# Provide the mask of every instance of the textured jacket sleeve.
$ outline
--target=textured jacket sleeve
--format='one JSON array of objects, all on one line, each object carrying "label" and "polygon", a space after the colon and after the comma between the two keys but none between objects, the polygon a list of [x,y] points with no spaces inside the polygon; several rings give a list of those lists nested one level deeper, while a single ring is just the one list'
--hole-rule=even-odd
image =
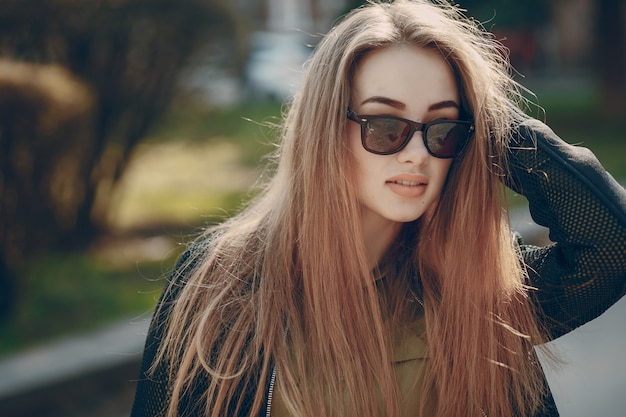
[{"label": "textured jacket sleeve", "polygon": [[[154,364],[155,358],[164,335],[164,328],[172,306],[179,294],[181,289],[187,284],[187,280],[196,263],[209,246],[209,240],[194,244],[182,257],[175,269],[169,284],[161,296],[151,323],[145,344],[144,350],[131,417],[165,417],[171,398],[171,388],[172,382],[169,376],[169,364],[164,362]],[[242,395],[234,397],[230,400],[229,411],[225,417],[238,417],[249,416],[257,387],[267,393],[270,387],[272,374],[268,375],[264,381],[260,381],[260,370],[256,368],[251,368],[250,383],[246,388],[240,386],[239,391]],[[204,410],[206,402],[204,394],[207,389],[210,376],[207,372],[195,377],[190,389],[185,391],[181,396],[178,407],[178,414],[182,417],[199,417],[205,415]],[[262,404],[260,415],[266,415],[266,404]],[[236,407],[241,398],[241,408]],[[150,372],[153,363],[154,371]],[[176,325],[185,325],[180,322]]]},{"label": "textured jacket sleeve", "polygon": [[588,149],[567,144],[545,125],[537,120],[528,120],[519,127],[510,148],[510,164],[511,174],[507,181],[508,186],[528,199],[531,216],[536,223],[549,228],[552,244],[546,247],[522,246],[522,253],[528,272],[531,286],[536,288],[535,299],[547,330],[555,338],[597,317],[622,297],[626,291],[626,192],[602,166]]},{"label": "textured jacket sleeve", "polygon": [[152,319],[146,340],[143,355],[131,417],[162,417],[166,415],[170,399],[170,384],[167,364],[159,363],[151,374],[150,370],[160,345],[164,331],[164,325],[171,308],[171,304],[175,299],[181,287],[181,282],[185,274],[190,268],[191,251],[187,251],[181,258],[172,276],[172,280],[162,294],[158,303],[155,314]]}]

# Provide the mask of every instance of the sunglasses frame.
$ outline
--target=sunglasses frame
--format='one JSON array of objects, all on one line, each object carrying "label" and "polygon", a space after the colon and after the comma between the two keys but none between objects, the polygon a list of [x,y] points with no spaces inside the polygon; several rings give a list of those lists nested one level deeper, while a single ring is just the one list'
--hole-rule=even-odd
[{"label": "sunglasses frame", "polygon": [[[410,141],[414,134],[418,131],[422,132],[422,136],[425,147],[431,156],[442,159],[449,159],[458,156],[472,136],[475,129],[473,121],[440,119],[425,123],[417,122],[411,120],[389,115],[361,115],[357,113],[348,106],[347,115],[348,119],[357,123],[361,126],[361,141],[362,145],[368,152],[379,155],[389,155],[397,153],[404,149]],[[368,122],[373,119],[391,119],[407,123],[410,130],[397,149],[387,152],[376,151],[371,149],[366,145],[365,141],[366,134],[365,130]],[[445,123],[451,123],[460,124],[468,126],[468,132],[467,136],[460,145],[455,153],[449,156],[443,156],[432,152],[429,146],[427,138],[427,130],[432,126]]]}]

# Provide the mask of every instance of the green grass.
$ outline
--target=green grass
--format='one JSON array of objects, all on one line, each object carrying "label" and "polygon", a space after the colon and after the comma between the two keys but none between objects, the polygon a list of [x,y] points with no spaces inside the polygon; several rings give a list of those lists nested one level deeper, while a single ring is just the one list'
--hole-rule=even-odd
[{"label": "green grass", "polygon": [[626,140],[624,140],[624,131],[626,127],[625,123],[605,120],[594,100],[582,100],[578,102],[573,99],[569,101],[559,102],[551,101],[546,104],[546,122],[556,133],[569,143],[586,147],[593,151],[605,168],[620,181],[626,179]]},{"label": "green grass", "polygon": [[92,253],[51,253],[33,260],[27,273],[20,277],[18,295],[19,302],[11,318],[0,324],[0,355],[62,336],[93,329],[102,324],[131,315],[139,315],[151,311],[161,291],[165,278],[173,267],[174,259],[179,255],[179,251],[173,251],[161,261],[146,261],[117,266],[98,258]]},{"label": "green grass", "polygon": [[200,142],[227,140],[238,145],[242,150],[245,157],[244,162],[249,165],[257,165],[262,162],[264,156],[275,148],[276,138],[279,133],[277,127],[281,123],[282,111],[282,104],[275,102],[253,102],[238,106],[223,108],[214,108],[199,106],[175,106],[155,128],[150,140],[165,141],[180,139]]}]

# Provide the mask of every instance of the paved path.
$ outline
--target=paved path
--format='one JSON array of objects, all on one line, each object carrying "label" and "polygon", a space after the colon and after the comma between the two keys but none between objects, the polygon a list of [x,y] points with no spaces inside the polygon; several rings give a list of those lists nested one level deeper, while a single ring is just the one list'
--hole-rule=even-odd
[{"label": "paved path", "polygon": [[587,417],[591,416],[608,417],[625,417],[626,410],[626,297],[608,310],[605,314],[593,321],[551,343],[555,347],[564,354],[568,363],[560,370],[545,369],[549,382],[562,417]]},{"label": "paved path", "polygon": [[149,316],[138,319],[130,319],[109,325],[97,331],[84,334],[25,351],[0,361],[0,416],[5,417],[121,417],[129,415],[144,341],[148,326]]},{"label": "paved path", "polygon": [[65,339],[43,346],[25,351],[0,361],[0,399],[28,390],[41,387],[88,373],[94,372],[137,359],[141,354],[143,343],[148,325],[148,319],[136,320],[127,320],[107,326],[97,331]]}]

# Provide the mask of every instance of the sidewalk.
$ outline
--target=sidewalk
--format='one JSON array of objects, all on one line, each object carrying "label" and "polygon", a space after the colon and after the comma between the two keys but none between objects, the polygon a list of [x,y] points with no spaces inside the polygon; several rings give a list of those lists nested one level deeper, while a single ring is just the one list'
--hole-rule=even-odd
[{"label": "sidewalk", "polygon": [[133,380],[137,377],[141,355],[150,317],[124,320],[93,332],[68,338],[16,354],[0,361],[0,408],[3,417],[70,417],[74,416],[107,417],[128,416],[135,387]]}]

